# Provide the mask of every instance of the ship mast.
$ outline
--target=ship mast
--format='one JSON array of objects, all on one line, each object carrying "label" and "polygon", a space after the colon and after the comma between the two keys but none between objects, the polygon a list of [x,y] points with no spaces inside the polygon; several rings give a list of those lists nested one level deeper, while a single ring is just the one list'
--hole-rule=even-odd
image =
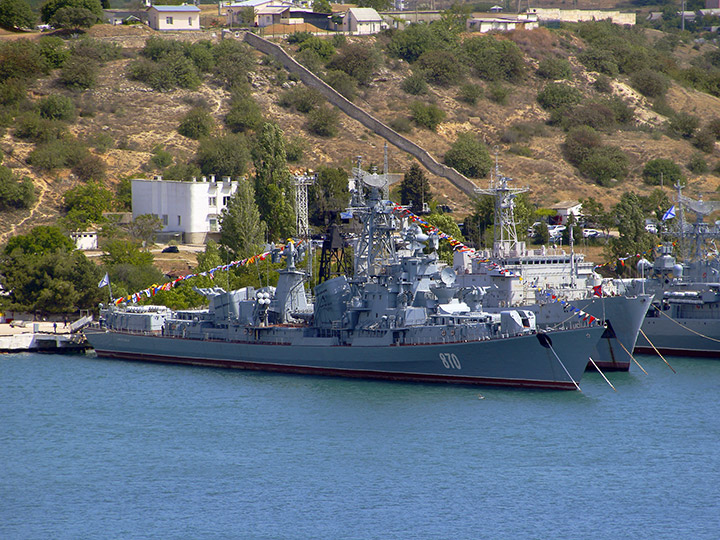
[{"label": "ship mast", "polygon": [[493,196],[494,202],[494,234],[493,257],[502,258],[509,256],[512,252],[519,253],[518,239],[514,215],[515,199],[519,194],[529,191],[529,188],[512,188],[508,183],[513,180],[500,173],[497,154],[496,150],[496,158],[495,169],[491,176],[489,188],[485,189],[480,188],[476,189],[476,193]]}]

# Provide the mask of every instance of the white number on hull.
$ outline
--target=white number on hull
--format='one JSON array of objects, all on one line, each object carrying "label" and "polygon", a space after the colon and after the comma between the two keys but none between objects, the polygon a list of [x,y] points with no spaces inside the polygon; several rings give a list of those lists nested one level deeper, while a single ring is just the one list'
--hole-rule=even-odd
[{"label": "white number on hull", "polygon": [[461,364],[457,356],[453,353],[439,353],[440,360],[442,361],[444,367],[448,369],[461,369]]}]

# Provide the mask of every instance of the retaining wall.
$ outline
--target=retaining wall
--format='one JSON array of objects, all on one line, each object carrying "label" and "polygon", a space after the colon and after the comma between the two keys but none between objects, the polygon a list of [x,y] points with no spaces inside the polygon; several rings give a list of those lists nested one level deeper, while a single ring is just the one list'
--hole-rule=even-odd
[{"label": "retaining wall", "polygon": [[326,99],[347,115],[356,120],[398,148],[414,156],[427,170],[436,175],[447,179],[455,186],[471,197],[475,195],[476,185],[466,177],[455,170],[438,162],[425,150],[413,142],[402,136],[364,110],[355,105],[295,60],[281,47],[247,31],[244,35],[244,41],[263,53],[274,57],[281,62],[288,71],[297,75],[303,83],[310,87],[317,89]]}]

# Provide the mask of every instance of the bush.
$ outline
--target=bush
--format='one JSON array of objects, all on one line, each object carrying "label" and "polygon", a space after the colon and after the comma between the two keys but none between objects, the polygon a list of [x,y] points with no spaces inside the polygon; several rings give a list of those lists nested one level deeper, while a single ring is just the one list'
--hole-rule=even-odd
[{"label": "bush", "polygon": [[197,140],[210,134],[214,127],[214,120],[207,110],[199,107],[195,107],[186,114],[178,127],[178,132],[182,135],[189,138]]},{"label": "bush", "polygon": [[712,131],[706,126],[706,127],[698,131],[695,135],[693,142],[694,146],[704,152],[708,153],[712,153],[715,148],[716,137]]},{"label": "bush", "polygon": [[594,71],[612,77],[616,77],[619,73],[619,68],[612,53],[606,50],[592,48],[577,55],[578,60],[590,71]]},{"label": "bush", "polygon": [[401,84],[401,89],[405,92],[412,95],[419,95],[427,93],[428,87],[425,79],[422,73],[418,72],[414,72],[404,79]]},{"label": "bush", "polygon": [[700,122],[699,118],[688,113],[681,112],[674,115],[670,118],[667,126],[670,133],[685,138],[691,138],[696,130],[699,126]]},{"label": "bush", "polygon": [[492,101],[500,105],[507,105],[507,99],[510,94],[510,89],[497,82],[494,82],[489,85],[488,90],[488,98]]},{"label": "bush", "polygon": [[196,161],[200,168],[202,173],[206,175],[212,174],[235,177],[241,176],[245,173],[250,156],[247,139],[242,134],[232,134],[220,137],[209,137],[201,140],[196,157]]},{"label": "bush", "polygon": [[296,163],[301,161],[303,157],[306,145],[305,140],[300,137],[293,137],[288,140],[285,148],[286,154],[286,158],[289,163]]},{"label": "bush", "polygon": [[68,60],[63,67],[60,73],[59,79],[62,84],[69,88],[80,90],[86,90],[95,86],[97,75],[99,70],[98,66],[94,61],[77,57],[73,57]]},{"label": "bush", "polygon": [[558,111],[556,118],[559,118],[559,122],[565,130],[578,126],[588,126],[597,130],[608,130],[616,125],[613,111],[607,106],[603,104],[595,102],[589,102],[571,108],[571,107]]},{"label": "bush", "polygon": [[315,36],[311,32],[303,31],[298,32],[294,32],[288,35],[287,40],[289,44],[294,44],[301,43]]},{"label": "bush", "polygon": [[548,83],[538,94],[537,99],[539,103],[544,109],[551,110],[559,109],[568,106],[578,104],[582,99],[582,94],[575,88],[563,83]]},{"label": "bush", "polygon": [[343,71],[357,80],[359,84],[366,85],[370,82],[375,71],[380,65],[381,57],[375,48],[362,43],[348,43],[338,52],[328,64],[328,68],[330,69]]},{"label": "bush", "polygon": [[407,133],[411,131],[412,127],[410,119],[406,117],[398,117],[393,119],[389,122],[389,126],[395,131],[399,133]]},{"label": "bush", "polygon": [[130,66],[130,78],[143,82],[158,91],[169,91],[179,87],[194,90],[200,85],[201,81],[195,64],[181,53],[174,53],[164,56],[162,62],[155,62],[145,59],[136,60]]},{"label": "bush", "polygon": [[11,169],[0,165],[0,209],[4,210],[10,208],[27,208],[31,206],[35,199],[34,190],[34,186],[31,179],[27,177],[21,179],[14,175]]},{"label": "bush", "polygon": [[601,93],[612,93],[613,89],[611,79],[607,76],[603,74],[598,74],[595,80],[592,84],[595,89],[596,90]]},{"label": "bush", "polygon": [[24,100],[27,94],[27,89],[26,85],[22,80],[16,79],[6,79],[0,83],[0,105],[6,106],[17,104]]},{"label": "bush", "polygon": [[48,67],[54,69],[62,67],[67,60],[71,57],[71,53],[62,39],[54,36],[43,36],[38,42],[40,52],[45,59]]},{"label": "bush", "polygon": [[420,126],[430,130],[435,131],[438,126],[446,116],[444,112],[434,104],[429,104],[427,105],[417,100],[410,105],[413,120]]},{"label": "bush", "polygon": [[579,169],[582,174],[587,177],[594,180],[598,184],[605,187],[611,186],[613,179],[620,181],[626,177],[628,172],[628,158],[619,147],[611,146],[603,146],[593,149],[590,153],[580,164]]},{"label": "bush", "polygon": [[706,128],[716,139],[720,139],[720,118],[714,118],[707,123]]},{"label": "bush", "polygon": [[324,99],[318,90],[300,85],[298,85],[280,95],[279,104],[286,108],[292,108],[302,113],[309,113],[323,103]]},{"label": "bush", "polygon": [[489,35],[483,35],[465,40],[462,45],[464,57],[468,65],[472,67],[477,75],[485,80],[494,81],[498,80],[515,81],[520,79],[524,71],[524,61],[522,53],[518,46],[513,42],[496,38]]},{"label": "bush", "polygon": [[21,139],[28,139],[36,143],[40,143],[47,142],[62,138],[67,135],[67,130],[64,124],[59,121],[42,118],[37,113],[29,112],[20,116],[16,121],[16,126],[14,132],[14,136]]},{"label": "bush", "polygon": [[458,100],[462,101],[471,105],[475,105],[477,101],[483,94],[483,90],[481,86],[475,84],[469,83],[465,83],[460,86],[458,96]]},{"label": "bush", "polygon": [[0,42],[0,82],[9,79],[30,80],[48,71],[48,67],[47,61],[42,54],[39,46],[31,40],[22,39]]},{"label": "bush", "polygon": [[251,95],[234,96],[231,102],[230,108],[225,118],[225,124],[232,132],[244,132],[257,129],[261,124],[263,120],[260,108]]},{"label": "bush", "polygon": [[335,47],[328,41],[314,35],[302,41],[299,48],[300,51],[311,50],[323,61],[327,61],[332,57],[335,52]]},{"label": "bush", "polygon": [[524,157],[532,157],[533,153],[531,149],[527,146],[521,145],[512,145],[507,151],[513,154]]},{"label": "bush", "polygon": [[532,137],[545,135],[545,126],[541,123],[520,122],[510,126],[500,137],[501,142],[511,144],[519,142],[528,142]]},{"label": "bush", "polygon": [[435,50],[431,50],[423,53],[417,60],[417,64],[427,82],[443,87],[453,86],[459,83],[465,76],[463,66],[457,62],[456,58],[445,51]]},{"label": "bush", "polygon": [[158,145],[153,150],[153,155],[151,158],[151,163],[158,169],[163,169],[171,165],[173,161],[173,157],[171,153],[165,150],[162,146]]},{"label": "bush", "polygon": [[357,92],[357,83],[355,79],[343,71],[337,70],[330,70],[325,77],[325,82],[351,102],[354,100]]},{"label": "bush", "polygon": [[536,70],[537,75],[543,78],[555,80],[564,79],[568,79],[572,76],[572,71],[570,63],[566,59],[551,57],[550,58],[546,58],[540,61],[537,71]]},{"label": "bush", "polygon": [[101,181],[105,179],[107,167],[103,159],[97,156],[88,153],[88,154],[79,160],[72,168],[72,173],[76,175],[77,178],[85,182],[93,181]]},{"label": "bush", "polygon": [[646,97],[653,98],[664,96],[669,87],[669,81],[665,75],[650,69],[644,69],[635,73],[631,77],[631,86]]},{"label": "bush", "polygon": [[691,156],[690,160],[686,166],[691,172],[698,175],[703,174],[709,171],[708,163],[706,162],[702,153],[696,153]]},{"label": "bush", "polygon": [[486,176],[492,166],[492,160],[484,144],[470,133],[460,133],[451,147],[445,154],[444,159],[445,164],[456,169],[460,173],[470,178],[480,178]]},{"label": "bush", "polygon": [[643,170],[642,174],[644,182],[649,185],[661,185],[661,183],[665,185],[672,186],[682,178],[681,168],[672,160],[664,158],[657,158],[647,162]]},{"label": "bush", "polygon": [[32,151],[28,157],[28,161],[32,166],[43,170],[50,171],[58,168],[73,167],[77,164],[89,154],[87,147],[75,138],[65,138],[61,140],[53,140],[42,144],[38,146]]},{"label": "bush", "polygon": [[38,110],[41,117],[49,120],[72,121],[76,116],[76,109],[72,100],[65,96],[53,94],[40,100],[38,104]]},{"label": "bush", "polygon": [[117,44],[90,38],[83,38],[76,42],[72,49],[72,57],[81,57],[101,64],[110,61],[122,58],[123,54],[122,46]]},{"label": "bush", "polygon": [[580,165],[593,151],[602,145],[600,136],[593,128],[586,126],[580,126],[571,129],[566,136],[563,148],[563,152],[568,162],[576,166]]},{"label": "bush", "polygon": [[338,126],[338,114],[335,110],[323,105],[310,112],[308,116],[307,129],[312,133],[321,137],[333,137],[337,134]]}]

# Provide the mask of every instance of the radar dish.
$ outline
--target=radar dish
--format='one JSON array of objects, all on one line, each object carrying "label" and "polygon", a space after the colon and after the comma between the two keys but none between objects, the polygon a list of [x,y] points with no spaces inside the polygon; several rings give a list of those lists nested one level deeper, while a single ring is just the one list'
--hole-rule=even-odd
[{"label": "radar dish", "polygon": [[353,171],[356,177],[359,177],[366,186],[375,188],[379,189],[383,189],[388,183],[387,177],[383,174],[370,173],[358,168],[354,168]]},{"label": "radar dish", "polygon": [[456,279],[456,274],[454,270],[449,267],[445,267],[441,272],[440,278],[443,283],[447,286],[451,286],[455,283]]},{"label": "radar dish", "polygon": [[712,201],[694,200],[681,194],[680,199],[681,203],[697,214],[704,216],[708,216],[713,212],[720,209],[720,201]]}]

